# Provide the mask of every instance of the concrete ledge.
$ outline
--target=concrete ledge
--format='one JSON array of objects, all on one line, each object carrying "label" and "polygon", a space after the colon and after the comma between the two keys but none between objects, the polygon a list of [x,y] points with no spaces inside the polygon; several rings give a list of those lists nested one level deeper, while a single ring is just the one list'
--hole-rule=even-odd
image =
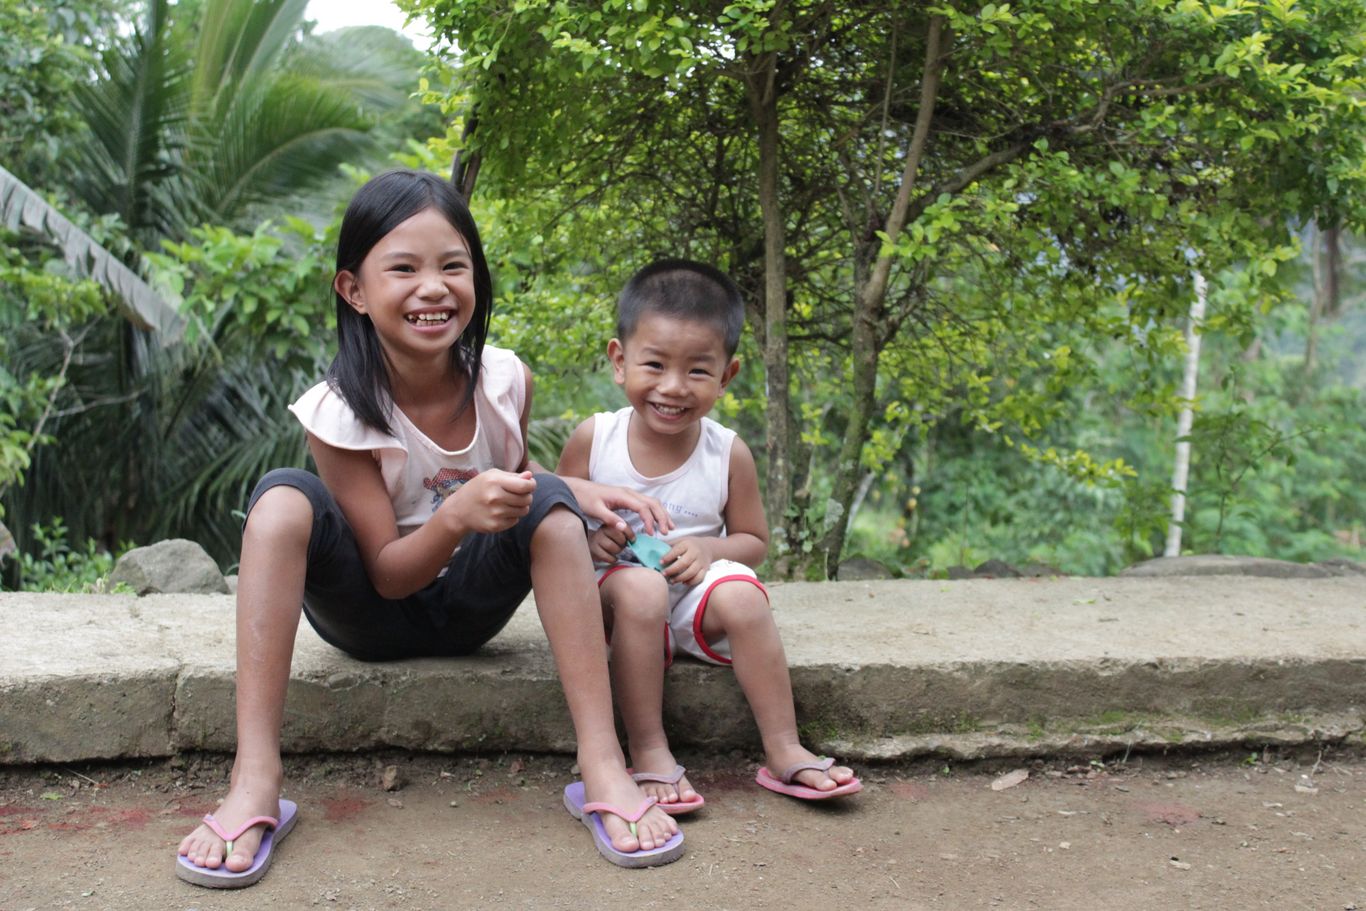
[{"label": "concrete ledge", "polygon": [[[772,585],[772,599],[787,651],[803,735],[819,747],[852,758],[953,757],[1109,753],[1137,747],[1350,741],[1366,745],[1366,576],[1314,579],[1206,577],[874,582]],[[59,762],[168,755],[181,750],[231,751],[234,741],[232,596],[94,596],[2,594],[0,615],[0,763]],[[389,747],[442,751],[504,750],[573,751],[572,729],[535,609],[528,603],[494,642],[473,658],[369,664],[350,659],[322,643],[305,623],[299,632],[283,731],[287,751],[345,751]],[[680,660],[667,675],[666,721],[677,745],[757,750],[757,732],[731,672]]]}]

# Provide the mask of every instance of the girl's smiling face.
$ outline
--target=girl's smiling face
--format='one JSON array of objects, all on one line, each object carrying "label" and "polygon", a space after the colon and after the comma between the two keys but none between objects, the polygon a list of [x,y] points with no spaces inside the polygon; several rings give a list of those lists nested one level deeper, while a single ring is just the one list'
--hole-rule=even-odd
[{"label": "girl's smiling face", "polygon": [[428,207],[399,224],[370,249],[356,272],[344,270],[337,274],[333,287],[354,310],[369,317],[387,355],[392,359],[444,354],[459,338],[473,317],[476,300],[471,256],[465,239],[436,208]]}]

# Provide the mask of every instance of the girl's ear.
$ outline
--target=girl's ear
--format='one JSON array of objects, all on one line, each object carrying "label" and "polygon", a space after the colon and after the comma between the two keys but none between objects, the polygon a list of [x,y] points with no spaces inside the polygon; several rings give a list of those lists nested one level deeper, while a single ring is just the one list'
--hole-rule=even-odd
[{"label": "girl's ear", "polygon": [[359,314],[366,314],[363,294],[358,280],[354,273],[343,269],[336,274],[333,285],[335,291]]},{"label": "girl's ear", "polygon": [[620,385],[624,385],[625,381],[624,363],[625,357],[623,344],[614,337],[609,343],[607,351],[609,359],[613,366],[613,377],[615,382]]}]

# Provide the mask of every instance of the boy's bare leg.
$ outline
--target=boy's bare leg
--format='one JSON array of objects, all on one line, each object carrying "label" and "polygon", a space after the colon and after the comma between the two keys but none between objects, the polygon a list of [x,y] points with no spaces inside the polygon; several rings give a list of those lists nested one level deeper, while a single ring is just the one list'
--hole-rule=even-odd
[{"label": "boy's bare leg", "polygon": [[[600,588],[604,609],[610,614],[612,626],[611,673],[614,691],[626,731],[632,764],[636,772],[671,773],[677,764],[668,744],[662,721],[663,679],[665,668],[665,634],[668,611],[668,586],[663,576],[654,570],[642,568],[627,568],[612,573],[603,582]],[[647,795],[654,796],[663,804],[695,800],[696,793],[685,777],[676,784],[643,781],[640,786]]]},{"label": "boy's bare leg", "polygon": [[[228,794],[213,814],[228,832],[255,815],[278,816],[283,773],[280,752],[281,725],[293,648],[300,615],[313,510],[306,496],[294,488],[280,485],[265,492],[256,502],[244,531],[237,595],[236,629],[237,651],[236,690],[237,747]],[[250,867],[265,829],[255,825],[235,841],[232,855],[224,858],[224,841],[203,824],[181,842],[178,852],[197,865],[239,872]]]},{"label": "boy's bare leg", "polygon": [[[760,732],[767,767],[775,775],[796,764],[820,758],[801,745],[798,734],[789,672],[780,637],[765,595],[758,587],[748,582],[723,582],[711,592],[703,618],[702,631],[709,643],[729,638],[733,670],[750,706]],[[854,773],[848,767],[836,766],[827,771],[805,770],[797,774],[794,780],[818,790],[831,790],[854,779]]]},{"label": "boy's bare leg", "polygon": [[[537,607],[552,650],[576,734],[579,766],[588,800],[608,802],[628,812],[634,810],[646,797],[628,774],[616,732],[600,603],[582,522],[567,508],[555,508],[541,522],[532,538],[532,579]],[[621,851],[649,850],[664,845],[679,828],[671,817],[654,807],[637,822],[637,835],[632,837],[627,822],[609,813],[601,817],[614,846]]]}]

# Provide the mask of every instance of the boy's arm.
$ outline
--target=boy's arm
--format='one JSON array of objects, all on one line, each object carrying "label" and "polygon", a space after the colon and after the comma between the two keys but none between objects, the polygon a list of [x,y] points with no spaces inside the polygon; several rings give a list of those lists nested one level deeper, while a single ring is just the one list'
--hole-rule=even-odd
[{"label": "boy's arm", "polygon": [[701,580],[713,561],[727,559],[756,568],[767,556],[769,533],[758,483],[757,470],[752,453],[746,444],[737,437],[732,447],[729,470],[727,503],[724,512],[726,537],[696,537],[681,539],[664,559],[666,577],[672,582],[695,584]]}]

